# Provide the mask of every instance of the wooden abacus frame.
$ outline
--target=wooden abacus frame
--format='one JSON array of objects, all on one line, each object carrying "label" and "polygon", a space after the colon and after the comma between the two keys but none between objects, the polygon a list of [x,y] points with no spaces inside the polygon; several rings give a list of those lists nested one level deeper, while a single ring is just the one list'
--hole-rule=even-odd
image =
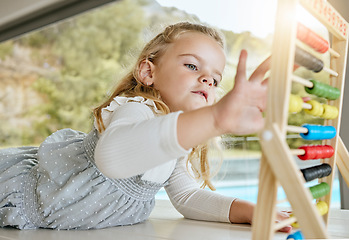
[{"label": "wooden abacus frame", "polygon": [[[294,60],[295,56],[297,23],[296,18],[297,5],[301,5],[324,25],[331,34],[331,48],[341,56],[335,57],[331,55],[330,68],[339,73],[337,77],[331,76],[330,85],[339,89],[342,95],[336,100],[331,100],[328,104],[337,107],[339,111],[338,118],[325,121],[325,125],[330,125],[336,128],[337,132],[336,137],[330,140],[323,140],[323,144],[331,145],[335,151],[334,157],[322,160],[332,166],[332,174],[318,181],[325,182],[330,186],[330,193],[320,199],[330,206],[334,168],[336,163],[347,184],[349,185],[349,155],[347,150],[339,136],[340,125],[348,42],[348,24],[330,4],[322,0],[279,0],[277,11],[269,82],[266,118],[266,125],[260,136],[262,151],[259,176],[259,189],[257,203],[254,213],[252,239],[272,239],[274,232],[297,220],[305,237],[313,239],[322,238],[328,238],[327,229],[328,213],[321,217],[313,202],[313,198],[310,191],[305,185],[304,177],[295,162],[290,149],[286,142],[289,100],[293,75]],[[285,192],[295,217],[276,223],[277,195],[279,183]]]}]

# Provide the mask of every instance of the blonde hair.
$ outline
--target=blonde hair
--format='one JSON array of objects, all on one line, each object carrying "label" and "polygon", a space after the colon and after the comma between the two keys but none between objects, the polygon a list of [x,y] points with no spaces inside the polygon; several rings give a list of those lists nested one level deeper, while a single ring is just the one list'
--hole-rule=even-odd
[{"label": "blonde hair", "polygon": [[[94,109],[93,113],[96,120],[98,131],[103,132],[105,128],[102,117],[102,109],[108,106],[113,100],[117,96],[133,97],[138,96],[153,100],[158,110],[165,114],[171,113],[168,107],[161,99],[160,93],[152,85],[148,86],[141,82],[138,74],[140,64],[145,60],[150,61],[156,65],[168,46],[170,44],[177,40],[183,33],[190,32],[198,32],[211,37],[224,49],[224,39],[221,34],[221,33],[214,29],[203,25],[186,22],[182,22],[176,24],[170,25],[161,33],[146,44],[139,56],[133,69],[120,81],[112,95],[103,103]],[[190,162],[196,178],[203,181],[202,187],[208,186],[211,190],[215,190],[210,180],[210,171],[207,153],[207,143],[194,148],[190,155],[189,155],[187,164]]]}]

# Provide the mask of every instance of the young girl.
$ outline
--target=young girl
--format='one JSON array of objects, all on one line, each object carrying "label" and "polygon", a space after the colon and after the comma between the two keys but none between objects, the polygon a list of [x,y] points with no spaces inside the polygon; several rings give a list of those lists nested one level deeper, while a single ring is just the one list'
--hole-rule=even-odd
[{"label": "young girl", "polygon": [[[202,220],[238,223],[251,223],[254,204],[236,198],[226,197],[200,188],[188,172],[189,165],[204,183],[211,188],[205,143],[210,138],[224,134],[251,134],[263,128],[262,112],[265,108],[266,98],[266,85],[263,79],[269,68],[269,59],[262,63],[247,81],[245,72],[247,53],[242,50],[239,61],[234,88],[219,101],[215,101],[215,92],[221,80],[225,62],[224,46],[221,35],[213,29],[200,25],[188,23],[179,23],[168,27],[145,46],[139,57],[133,70],[120,83],[110,98],[94,110],[95,122],[93,130],[88,134],[68,129],[64,129],[52,134],[38,147],[26,147],[0,150],[0,226],[12,226],[22,229],[47,228],[58,229],[94,229],[139,223],[147,219],[154,206],[154,196],[161,187],[165,188],[174,207],[187,218]],[[278,221],[289,216],[284,213],[278,213]],[[282,231],[291,231],[290,227],[286,227]]]}]

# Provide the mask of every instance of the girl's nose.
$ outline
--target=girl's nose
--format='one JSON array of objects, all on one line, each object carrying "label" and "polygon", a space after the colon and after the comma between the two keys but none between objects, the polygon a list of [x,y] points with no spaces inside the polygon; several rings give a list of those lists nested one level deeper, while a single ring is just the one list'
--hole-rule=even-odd
[{"label": "girl's nose", "polygon": [[200,80],[201,83],[204,83],[209,84],[207,85],[211,87],[213,84],[213,79],[211,79],[207,77],[202,77]]}]

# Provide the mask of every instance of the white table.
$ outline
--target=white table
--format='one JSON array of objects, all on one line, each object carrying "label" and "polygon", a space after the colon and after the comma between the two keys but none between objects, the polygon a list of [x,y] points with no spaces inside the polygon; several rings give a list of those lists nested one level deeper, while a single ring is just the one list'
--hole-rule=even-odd
[{"label": "white table", "polygon": [[[156,206],[149,219],[145,222],[131,226],[117,227],[107,229],[79,231],[73,230],[65,231],[67,230],[30,230],[0,229],[0,239],[3,240],[23,239],[28,240],[47,240],[51,239],[64,240],[75,240],[79,239],[88,240],[120,240],[149,240],[153,239],[164,240],[221,240],[244,239],[251,239],[251,229],[250,225],[244,224],[238,224],[220,223],[199,221],[184,219],[173,207],[169,201],[165,200],[157,200]],[[330,213],[329,228],[328,232],[333,239],[349,239],[349,210],[331,209]],[[285,240],[288,234],[284,233],[276,233],[274,239],[280,239]]]}]

